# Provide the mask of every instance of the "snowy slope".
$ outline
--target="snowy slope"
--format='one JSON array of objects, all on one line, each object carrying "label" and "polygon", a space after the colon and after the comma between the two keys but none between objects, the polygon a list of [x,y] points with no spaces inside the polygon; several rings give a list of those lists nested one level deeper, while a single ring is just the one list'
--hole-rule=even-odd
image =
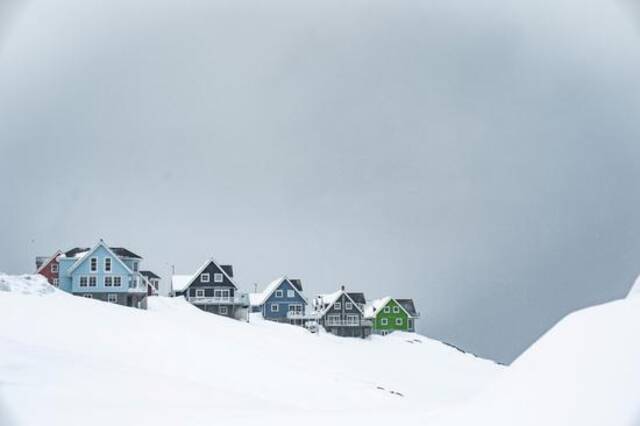
[{"label": "snowy slope", "polygon": [[401,415],[414,420],[426,418],[431,411],[467,400],[491,381],[502,368],[493,363],[462,354],[442,344],[415,334],[397,334],[365,340],[339,338],[326,334],[312,335],[301,328],[258,321],[247,324],[199,311],[181,299],[153,298],[149,311],[141,311],[68,295],[52,288],[40,277],[9,277],[0,275],[0,391],[14,425],[109,425],[118,424],[189,425],[212,424],[211,419],[233,425],[274,424],[286,421],[303,421],[309,425],[366,420],[368,425],[385,424]]},{"label": "snowy slope", "polygon": [[640,424],[640,298],[635,297],[583,310],[570,315],[544,336],[503,373],[503,377],[465,408],[444,413],[437,424],[448,425],[486,424],[497,425],[598,425],[632,426]]},{"label": "snowy slope", "polygon": [[640,296],[640,276],[638,276],[630,290],[627,296],[628,297],[633,297]]}]

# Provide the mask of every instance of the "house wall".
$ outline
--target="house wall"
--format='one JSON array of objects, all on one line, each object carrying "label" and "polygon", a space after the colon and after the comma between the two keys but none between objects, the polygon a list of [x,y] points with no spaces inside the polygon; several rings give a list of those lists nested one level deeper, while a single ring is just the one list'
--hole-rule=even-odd
[{"label": "house wall", "polygon": [[[376,312],[374,320],[373,327],[376,332],[391,331],[399,330],[400,331],[409,331],[408,322],[409,317],[404,310],[395,300],[391,299],[386,305],[382,307]],[[396,322],[398,319],[402,321],[402,325],[397,325]],[[383,319],[387,319],[387,325],[383,324]],[[385,308],[389,307],[389,313],[385,312]]]},{"label": "house wall", "polygon": [[145,294],[136,293],[128,294],[130,293],[106,292],[74,292],[73,294],[80,297],[84,297],[84,295],[91,295],[92,299],[108,302],[108,295],[111,294],[115,295],[117,299],[116,304],[124,306],[146,308],[145,300],[146,296]]},{"label": "house wall", "polygon": [[[129,293],[129,281],[133,276],[119,261],[117,257],[113,256],[106,248],[100,246],[92,253],[84,257],[81,264],[77,268],[71,272],[71,293]],[[95,287],[88,286],[84,287],[80,287],[80,276],[95,276],[97,281]],[[121,285],[118,287],[113,286],[107,287],[103,283],[106,276],[114,277],[121,276]],[[105,272],[104,262],[107,257],[111,258],[111,272]],[[97,271],[91,272],[91,258],[97,258]]]},{"label": "house wall", "polygon": [[[368,337],[371,332],[371,326],[331,326],[327,325],[327,319],[329,315],[336,314],[340,315],[341,320],[347,320],[347,315],[357,315],[359,323],[361,323],[363,319],[363,315],[353,302],[344,294],[342,294],[327,311],[324,316],[320,319],[319,323],[324,327],[327,332],[340,336],[347,337]],[[346,303],[348,302],[352,304],[351,309],[347,309]],[[336,308],[336,303],[340,303],[340,307]]]},{"label": "house wall", "polygon": [[58,262],[55,258],[54,258],[37,273],[45,277],[50,284],[54,285],[54,279],[58,279],[59,275],[58,276],[59,272],[56,272],[52,271],[52,266],[55,265],[59,267]]},{"label": "house wall", "polygon": [[[290,305],[298,304],[302,305],[303,313],[307,303],[305,299],[299,294],[288,280],[284,280],[277,288],[267,299],[264,303],[262,309],[263,318],[274,320],[287,320],[287,314]],[[278,306],[278,311],[273,313],[272,309],[273,304]],[[277,297],[276,294],[278,290],[282,290],[282,297]],[[292,297],[288,297],[288,291],[292,291],[293,293]]]},{"label": "house wall", "polygon": [[71,283],[72,283],[71,277],[67,273],[68,269],[79,259],[71,258],[60,258],[58,263],[59,265],[59,288],[64,291],[68,292],[72,291]]}]

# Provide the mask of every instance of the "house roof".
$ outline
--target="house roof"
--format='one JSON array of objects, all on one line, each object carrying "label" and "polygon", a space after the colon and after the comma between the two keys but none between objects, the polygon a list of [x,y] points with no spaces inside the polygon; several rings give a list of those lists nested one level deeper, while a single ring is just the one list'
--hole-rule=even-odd
[{"label": "house roof", "polygon": [[232,265],[220,265],[220,268],[224,270],[229,277],[233,278],[233,269]]},{"label": "house roof", "polygon": [[114,253],[120,257],[132,258],[137,259],[142,259],[142,257],[123,247],[110,247],[110,248]]},{"label": "house roof", "polygon": [[289,279],[289,280],[294,287],[300,292],[302,292],[303,291],[302,284],[300,279]]},{"label": "house roof", "polygon": [[417,311],[416,311],[413,299],[395,299],[397,303],[401,305],[410,316],[415,316],[417,315]]},{"label": "house roof", "polygon": [[366,303],[366,299],[363,292],[350,292],[348,293],[347,293],[352,300],[356,303],[361,305],[365,305]]},{"label": "house roof", "polygon": [[57,250],[55,253],[44,262],[41,265],[37,270],[36,273],[37,274],[41,271],[47,266],[56,258],[63,253],[62,252],[61,250]]},{"label": "house roof", "polygon": [[96,251],[100,247],[102,247],[109,252],[116,261],[120,263],[123,268],[129,273],[133,273],[130,268],[126,265],[118,255],[114,253],[112,249],[105,244],[103,240],[100,240],[97,245],[90,250],[86,252],[77,252],[74,257],[78,259],[65,273],[69,274],[85,261],[85,260],[89,258],[89,255]]},{"label": "house roof", "polygon": [[[195,279],[197,277],[212,263],[222,272],[237,290],[237,286],[234,281],[225,268],[222,268],[213,258],[209,258],[193,275],[172,275],[172,290],[175,292],[179,291],[183,291],[190,286]],[[176,281],[177,287],[174,286],[174,280]],[[184,281],[184,277],[188,277],[185,283]],[[231,265],[224,265],[230,268],[231,268]]]},{"label": "house roof", "polygon": [[188,286],[193,276],[191,275],[173,275],[171,279],[172,291],[177,292],[184,291]]},{"label": "house roof", "polygon": [[[262,292],[258,293],[251,293],[255,296],[250,296],[250,301],[251,305],[255,306],[259,306],[263,304],[273,293],[282,283],[286,281],[290,283],[295,291],[304,299],[304,297],[301,293],[301,285],[299,279],[295,280],[288,279],[285,275],[276,279],[269,284],[267,286]],[[299,285],[299,289],[293,282],[293,281],[297,281]]]},{"label": "house roof", "polygon": [[365,306],[364,311],[366,318],[373,318],[378,311],[388,303],[392,299],[389,297],[382,297],[384,298],[375,299]]},{"label": "house roof", "polygon": [[[324,316],[333,305],[343,294],[350,299],[356,308],[357,309],[364,314],[364,313],[358,304],[351,296],[351,294],[364,294],[362,293],[349,293],[341,289],[333,293],[327,294],[323,294],[316,296],[314,303],[320,302],[321,304],[319,314],[320,317]],[[316,310],[319,307],[315,306]]]},{"label": "house roof", "polygon": [[151,271],[146,270],[144,271],[140,271],[140,274],[144,276],[148,279],[160,279],[160,276],[159,276]]},{"label": "house roof", "polygon": [[65,252],[64,253],[64,257],[69,258],[77,258],[81,257],[92,249],[88,248],[75,247]]}]

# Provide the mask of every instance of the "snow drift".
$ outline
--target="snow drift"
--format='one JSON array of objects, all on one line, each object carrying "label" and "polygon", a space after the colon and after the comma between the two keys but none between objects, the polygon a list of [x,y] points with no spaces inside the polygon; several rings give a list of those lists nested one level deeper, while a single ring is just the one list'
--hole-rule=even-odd
[{"label": "snow drift", "polygon": [[400,416],[412,419],[425,418],[431,410],[464,402],[491,381],[502,368],[494,363],[463,354],[440,343],[416,334],[402,333],[364,340],[339,338],[328,334],[312,335],[302,328],[259,321],[248,323],[236,321],[200,311],[181,299],[151,298],[148,312],[72,296],[55,289],[39,276],[0,277],[0,391],[16,425],[112,425],[116,424],[193,425],[218,423],[230,425],[280,424],[284,421],[301,421],[311,425],[366,420],[368,425],[387,424]]},{"label": "snow drift", "polygon": [[486,424],[497,425],[598,425],[632,426],[640,423],[640,298],[636,297],[590,308],[571,314],[545,335],[508,368],[497,382],[464,409],[441,416],[441,424],[450,425]]}]

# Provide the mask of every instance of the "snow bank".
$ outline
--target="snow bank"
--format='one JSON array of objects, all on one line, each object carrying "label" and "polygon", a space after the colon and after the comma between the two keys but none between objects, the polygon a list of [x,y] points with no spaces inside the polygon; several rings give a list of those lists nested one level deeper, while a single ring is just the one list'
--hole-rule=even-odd
[{"label": "snow bank", "polygon": [[284,421],[303,422],[307,425],[343,424],[349,421],[365,422],[369,425],[387,424],[404,417],[413,421],[427,417],[430,411],[467,400],[491,381],[502,368],[491,362],[478,359],[416,334],[401,333],[364,340],[340,338],[328,334],[312,335],[302,328],[263,321],[245,323],[199,311],[181,298],[150,297],[148,312],[68,295],[51,288],[38,277],[3,277],[6,290],[0,293],[0,387],[17,425],[61,425],[166,424],[195,425],[217,423],[229,425],[280,424]]},{"label": "snow bank", "polygon": [[504,376],[466,408],[442,415],[440,424],[451,425],[483,424],[500,425],[640,425],[640,298],[633,298],[591,308],[571,314],[538,341],[508,369],[504,372]]},{"label": "snow bank", "polygon": [[57,289],[49,284],[46,278],[40,275],[31,275],[13,276],[0,273],[0,292],[10,292],[40,296],[49,295],[58,291]]},{"label": "snow bank", "polygon": [[627,297],[633,297],[640,296],[640,274],[635,281],[628,294]]}]

